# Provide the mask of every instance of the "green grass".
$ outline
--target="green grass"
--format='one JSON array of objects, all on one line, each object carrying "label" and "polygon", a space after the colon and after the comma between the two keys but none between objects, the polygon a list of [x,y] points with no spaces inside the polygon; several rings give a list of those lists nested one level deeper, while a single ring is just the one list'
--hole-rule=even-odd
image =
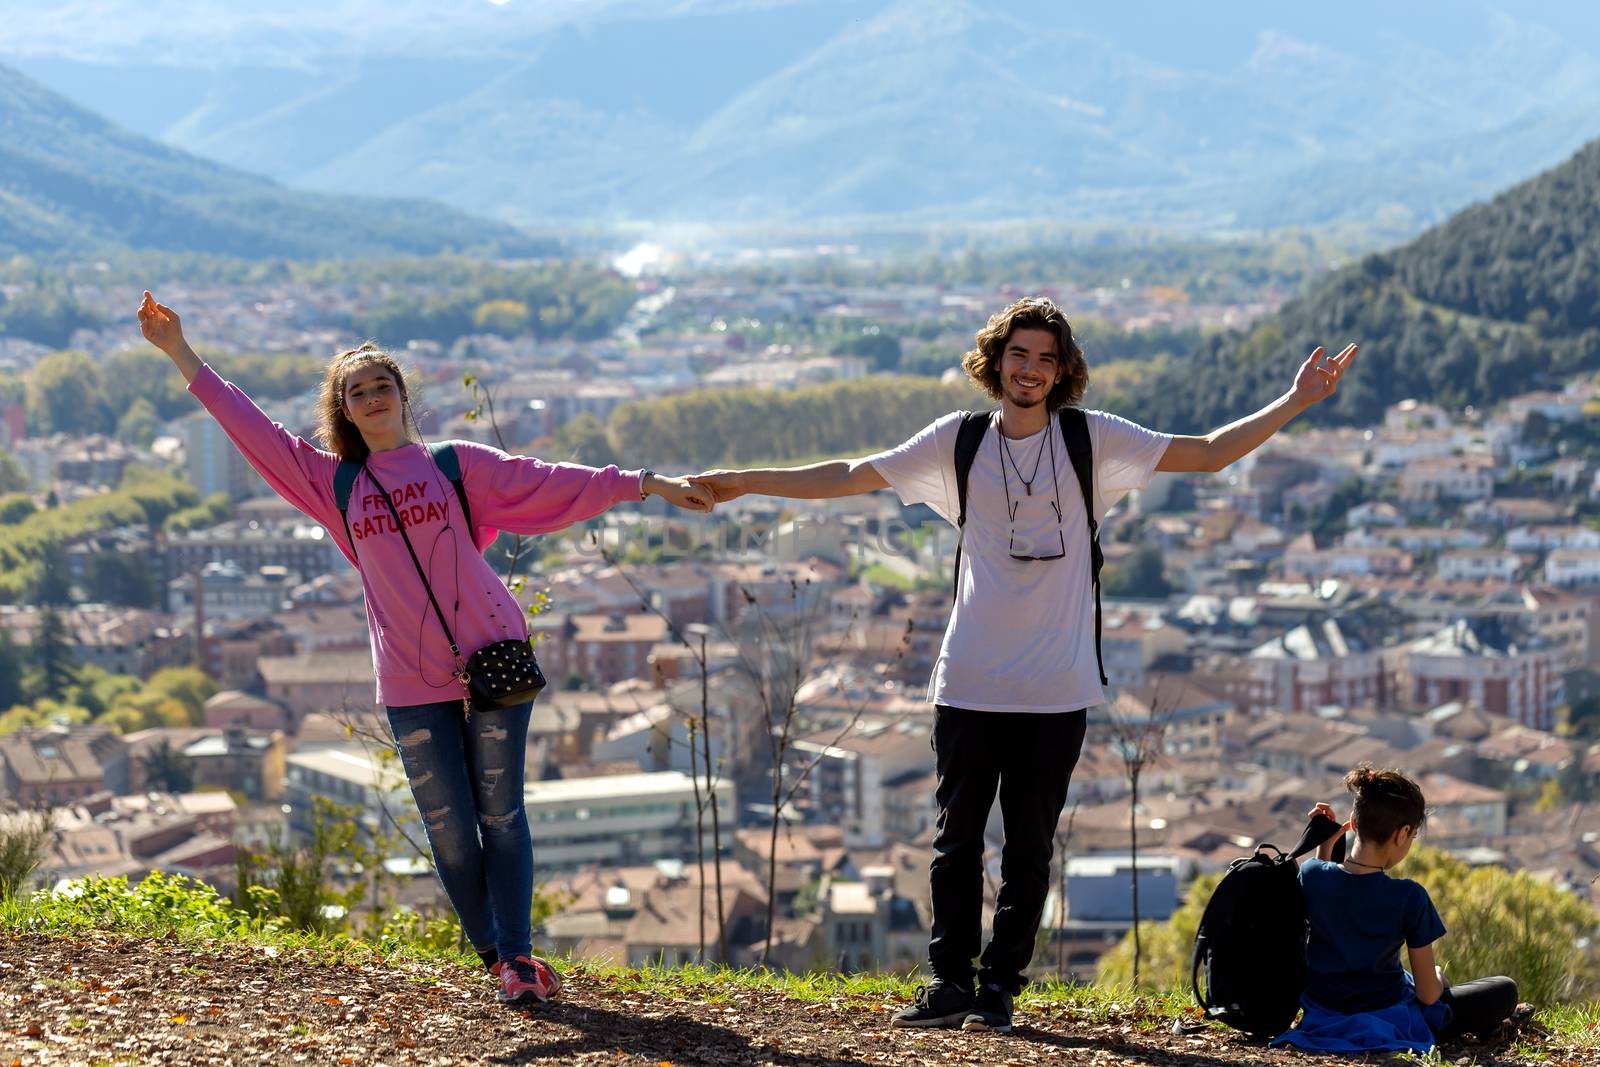
[{"label": "green grass", "polygon": [[481,968],[477,954],[392,938],[374,942],[344,934],[291,929],[281,919],[249,917],[204,884],[156,872],[132,887],[122,878],[90,878],[80,882],[77,896],[54,896],[45,892],[0,899],[0,931],[16,934],[34,933],[50,936],[70,936],[95,931],[163,939],[207,955],[234,951],[240,945],[268,950],[325,965],[369,965],[392,959]]},{"label": "green grass", "polygon": [[[801,1003],[825,1003],[848,1009],[872,1011],[893,1010],[910,1001],[924,979],[891,974],[817,972],[800,974],[706,964],[630,967],[601,963],[580,957],[568,957],[563,968],[606,980],[618,990],[678,998],[689,997],[716,1004],[747,992],[774,993]],[[1120,987],[1077,984],[1048,980],[1030,985],[1017,1000],[1019,1008],[1035,1012],[1078,1016],[1094,1023],[1119,1022],[1147,1031],[1168,1026],[1174,1018],[1193,1015],[1193,1002],[1186,990],[1154,993]]]}]

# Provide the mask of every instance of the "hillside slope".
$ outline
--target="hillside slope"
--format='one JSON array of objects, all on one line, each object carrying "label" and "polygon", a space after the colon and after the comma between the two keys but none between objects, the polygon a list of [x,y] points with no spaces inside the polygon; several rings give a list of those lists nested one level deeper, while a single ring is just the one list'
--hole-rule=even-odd
[{"label": "hillside slope", "polygon": [[1200,432],[1247,413],[1287,389],[1300,359],[1319,343],[1334,351],[1353,340],[1363,346],[1356,365],[1333,400],[1310,413],[1317,421],[1362,424],[1376,422],[1385,406],[1410,396],[1451,407],[1488,406],[1512,393],[1553,385],[1573,374],[1600,369],[1600,141],[1595,141],[1562,164],[1461,213],[1409,243],[1336,272],[1246,332],[1216,336],[1188,359],[1177,361],[1141,385],[1132,410],[1138,418],[1172,432]]},{"label": "hillside slope", "polygon": [[[908,1000],[909,985],[893,980],[821,979],[789,995],[778,977],[714,976],[693,970],[643,971],[569,964],[562,998],[545,1006],[516,1010],[496,1005],[488,977],[459,966],[410,962],[326,963],[306,954],[220,942],[202,946],[89,932],[68,939],[26,935],[0,939],[0,1062],[244,1064],[249,1063],[369,1064],[548,1063],[642,1067],[672,1064],[862,1067],[884,1065],[1077,1063],[1158,1065],[1305,1064],[1303,1054],[1274,1050],[1217,1027],[1186,1025],[1174,1034],[1175,1002],[1082,988],[1024,995],[1012,1035],[890,1029],[887,1017]],[[1449,1059],[1469,1053],[1480,1066],[1533,1062],[1525,1046],[1501,1044],[1443,1050]],[[1549,1047],[1570,1064],[1600,1064],[1600,1055],[1565,1041]]]},{"label": "hillside slope", "polygon": [[327,257],[391,253],[430,254],[458,249],[533,256],[549,246],[507,226],[478,220],[432,203],[301,192],[193,156],[130,132],[58,96],[13,69],[0,64],[0,254],[87,251],[110,247],[203,252],[245,257]]}]

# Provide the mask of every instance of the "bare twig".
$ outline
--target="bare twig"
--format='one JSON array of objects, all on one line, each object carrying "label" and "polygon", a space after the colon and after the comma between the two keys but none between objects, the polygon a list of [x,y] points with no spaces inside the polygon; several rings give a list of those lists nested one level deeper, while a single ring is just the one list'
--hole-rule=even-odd
[{"label": "bare twig", "polygon": [[1067,870],[1067,856],[1079,803],[1075,801],[1069,812],[1064,832],[1058,827],[1055,843],[1058,861],[1059,878],[1057,908],[1057,978],[1063,981],[1067,980],[1066,965]]},{"label": "bare twig", "polygon": [[[768,840],[766,936],[761,961],[764,966],[769,960],[774,934],[777,837],[787,806],[796,797],[823,756],[857,726],[865,708],[865,697],[856,704],[833,740],[800,765],[786,784],[785,773],[797,723],[798,695],[807,675],[814,638],[812,627],[817,615],[814,602],[808,605],[802,590],[811,584],[808,578],[803,585],[791,579],[789,595],[796,623],[786,630],[780,629],[748,588],[739,587],[747,606],[754,609],[760,643],[765,643],[768,654],[757,663],[740,644],[741,669],[755,686],[767,719],[767,734],[771,759],[772,811]],[[910,626],[900,640],[895,659],[902,657],[909,646]],[[855,625],[856,617],[852,611],[845,637]]]},{"label": "bare twig", "polygon": [[1161,756],[1175,708],[1162,700],[1159,689],[1148,706],[1148,714],[1141,717],[1126,717],[1119,712],[1115,702],[1109,706],[1109,724],[1114,748],[1121,759],[1130,788],[1129,814],[1131,883],[1132,887],[1133,985],[1138,984],[1142,952],[1141,934],[1139,926],[1138,827],[1139,788],[1143,772]]},{"label": "bare twig", "polygon": [[[615,569],[638,599],[645,611],[656,616],[666,624],[669,635],[695,660],[701,681],[700,715],[698,722],[690,715],[688,722],[688,738],[696,813],[696,841],[699,878],[700,940],[699,951],[702,962],[705,954],[705,891],[703,838],[705,812],[709,804],[712,821],[713,858],[716,893],[718,962],[727,963],[726,924],[723,885],[720,822],[720,805],[716,797],[721,775],[711,759],[708,699],[708,681],[709,669],[703,631],[698,649],[669,616],[654,603],[648,593],[604,544],[602,538],[594,537],[594,542],[606,563]],[[696,733],[703,752],[703,756],[696,753]],[[704,795],[702,795],[700,773],[704,773]]]}]

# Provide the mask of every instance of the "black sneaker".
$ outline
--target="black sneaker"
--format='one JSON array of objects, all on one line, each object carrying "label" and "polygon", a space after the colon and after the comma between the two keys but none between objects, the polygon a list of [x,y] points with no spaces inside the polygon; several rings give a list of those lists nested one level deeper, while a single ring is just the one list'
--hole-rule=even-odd
[{"label": "black sneaker", "polygon": [[986,984],[978,990],[973,1010],[965,1017],[961,1028],[965,1031],[990,1031],[1000,1033],[1010,1033],[1012,1029],[1013,995],[1005,990]]},{"label": "black sneaker", "polygon": [[892,1018],[891,1025],[895,1027],[952,1027],[961,1025],[972,1011],[975,1003],[972,991],[937,978],[930,983],[918,987],[913,1004],[896,1013]]}]

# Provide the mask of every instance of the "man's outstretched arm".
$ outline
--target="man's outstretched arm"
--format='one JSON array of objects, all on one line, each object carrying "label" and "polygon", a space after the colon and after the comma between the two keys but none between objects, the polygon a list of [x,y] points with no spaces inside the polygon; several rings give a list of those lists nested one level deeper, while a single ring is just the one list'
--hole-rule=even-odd
[{"label": "man's outstretched arm", "polygon": [[830,461],[793,468],[768,468],[745,470],[711,470],[688,479],[691,483],[711,489],[718,504],[748,493],[797,499],[820,499],[854,495],[888,487],[888,483],[867,459]]},{"label": "man's outstretched arm", "polygon": [[1297,415],[1318,402],[1332,396],[1340,379],[1357,352],[1357,346],[1352,344],[1323,363],[1324,347],[1317,347],[1301,366],[1290,391],[1255,413],[1203,436],[1175,436],[1155,468],[1159,471],[1180,472],[1217,472],[1256,449]]}]

